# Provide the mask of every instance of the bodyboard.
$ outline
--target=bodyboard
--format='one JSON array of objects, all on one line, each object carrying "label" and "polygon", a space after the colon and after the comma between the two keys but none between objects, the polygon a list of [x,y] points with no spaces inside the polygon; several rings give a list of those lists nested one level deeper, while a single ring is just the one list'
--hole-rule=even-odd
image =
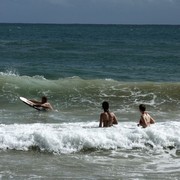
[{"label": "bodyboard", "polygon": [[42,107],[37,107],[36,104],[29,100],[23,97],[20,97],[20,100],[27,105],[35,109],[40,111],[41,109],[42,111]]}]

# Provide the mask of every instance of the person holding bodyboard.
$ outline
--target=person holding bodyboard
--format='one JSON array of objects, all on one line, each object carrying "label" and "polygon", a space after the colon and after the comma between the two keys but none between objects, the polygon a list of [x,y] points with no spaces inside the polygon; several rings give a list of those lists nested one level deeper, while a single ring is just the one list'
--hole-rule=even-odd
[{"label": "person holding bodyboard", "polygon": [[29,100],[23,97],[20,97],[21,101],[23,101],[23,102],[31,107],[32,107],[38,110],[45,110],[45,111],[49,110],[53,110],[53,108],[51,104],[47,101],[47,97],[45,96],[43,96],[41,100],[41,101],[34,100],[30,99]]}]

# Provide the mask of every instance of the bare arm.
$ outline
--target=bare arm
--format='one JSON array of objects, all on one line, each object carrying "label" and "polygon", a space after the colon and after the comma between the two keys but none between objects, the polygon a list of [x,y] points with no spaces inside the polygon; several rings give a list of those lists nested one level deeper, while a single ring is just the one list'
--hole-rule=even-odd
[{"label": "bare arm", "polygon": [[118,124],[117,117],[116,118],[115,114],[113,114],[113,123],[111,124]]},{"label": "bare arm", "polygon": [[102,127],[103,118],[102,117],[102,113],[100,116],[99,127]]},{"label": "bare arm", "polygon": [[155,121],[151,116],[150,118],[150,124],[154,124],[155,122]]},{"label": "bare arm", "polygon": [[41,107],[48,110],[53,110],[53,109],[50,103],[45,103],[43,104],[38,104],[34,105],[37,107]]},{"label": "bare arm", "polygon": [[53,110],[53,109],[50,103],[45,103],[41,105],[43,107],[47,109]]},{"label": "bare arm", "polygon": [[139,126],[140,125],[144,128],[146,128],[148,125],[146,121],[143,117],[142,115],[139,122]]},{"label": "bare arm", "polygon": [[36,100],[29,99],[29,101],[30,101],[36,104],[41,104],[41,102]]}]

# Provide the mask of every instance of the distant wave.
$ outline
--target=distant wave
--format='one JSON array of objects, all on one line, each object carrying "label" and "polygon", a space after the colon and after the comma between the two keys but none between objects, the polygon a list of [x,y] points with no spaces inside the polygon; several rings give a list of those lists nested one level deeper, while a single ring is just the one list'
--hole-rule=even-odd
[{"label": "distant wave", "polygon": [[146,82],[124,82],[118,81],[111,79],[96,79],[88,80],[78,77],[60,78],[56,80],[52,80],[46,79],[42,76],[37,75],[32,77],[28,76],[22,76],[12,73],[13,72],[5,73],[0,72],[0,83],[1,103],[8,102],[15,103],[19,103],[19,96],[23,96],[29,98],[39,98],[43,95],[48,96],[51,101],[55,103],[55,102],[60,101],[62,105],[68,102],[69,106],[86,107],[98,106],[104,100],[110,101],[113,106],[121,109],[128,108],[136,108],[140,103],[144,103],[154,108],[159,111],[165,112],[170,111],[179,111],[180,99],[180,83],[172,83],[164,82],[160,83]]}]

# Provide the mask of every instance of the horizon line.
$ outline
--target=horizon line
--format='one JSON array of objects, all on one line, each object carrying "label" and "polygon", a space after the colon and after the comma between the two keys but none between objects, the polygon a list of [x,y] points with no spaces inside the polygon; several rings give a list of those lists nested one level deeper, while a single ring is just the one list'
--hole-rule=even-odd
[{"label": "horizon line", "polygon": [[156,23],[49,23],[43,22],[45,23],[41,22],[0,22],[0,24],[30,24],[39,25],[37,24],[42,25],[140,25],[138,26],[143,25],[141,26],[145,25],[149,25],[154,26],[152,25],[157,25],[162,26],[160,25],[169,26],[176,26],[180,25],[180,24],[175,24],[161,23],[163,24],[159,23],[160,24]]}]

